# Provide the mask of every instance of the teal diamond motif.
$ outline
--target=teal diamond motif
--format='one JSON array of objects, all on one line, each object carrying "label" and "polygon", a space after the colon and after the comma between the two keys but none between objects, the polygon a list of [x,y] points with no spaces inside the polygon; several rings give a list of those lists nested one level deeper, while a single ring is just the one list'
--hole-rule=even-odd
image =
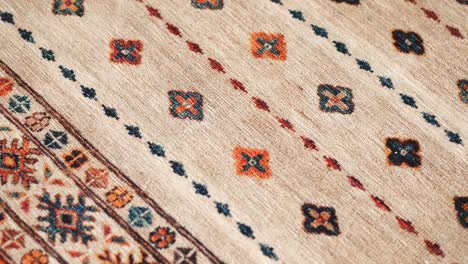
[{"label": "teal diamond motif", "polygon": [[129,210],[129,214],[128,219],[129,217],[129,223],[133,226],[141,228],[144,227],[148,227],[152,225],[153,220],[153,216],[149,208],[145,207],[131,207]]},{"label": "teal diamond motif", "polygon": [[10,98],[9,103],[9,109],[14,112],[19,113],[26,113],[30,110],[31,104],[31,103],[28,97],[26,96],[14,95]]}]

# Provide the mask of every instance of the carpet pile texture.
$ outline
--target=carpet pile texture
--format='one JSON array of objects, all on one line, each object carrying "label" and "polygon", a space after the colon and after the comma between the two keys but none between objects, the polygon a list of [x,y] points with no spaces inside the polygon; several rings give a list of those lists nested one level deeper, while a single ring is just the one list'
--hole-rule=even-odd
[{"label": "carpet pile texture", "polygon": [[41,264],[63,263],[96,264],[314,263],[468,263],[468,4],[467,0],[115,0],[0,0],[0,263]]}]

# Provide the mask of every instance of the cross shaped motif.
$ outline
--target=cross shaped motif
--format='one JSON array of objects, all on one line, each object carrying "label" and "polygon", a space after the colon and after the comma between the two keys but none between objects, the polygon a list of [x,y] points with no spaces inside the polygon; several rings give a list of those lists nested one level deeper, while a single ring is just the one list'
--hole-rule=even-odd
[{"label": "cross shaped motif", "polygon": [[278,41],[277,39],[273,39],[270,41],[268,41],[262,38],[257,38],[257,42],[261,44],[263,46],[257,50],[258,55],[259,54],[263,54],[268,51],[278,56],[280,55],[280,51],[275,48],[276,45]]},{"label": "cross shaped motif", "polygon": [[250,41],[251,47],[251,51],[252,55],[256,58],[268,58],[276,60],[280,60],[284,61],[286,58],[286,44],[284,40],[284,36],[281,34],[272,34],[260,32],[251,33],[251,37]]},{"label": "cross shaped motif", "polygon": [[247,154],[243,152],[241,154],[246,161],[248,163],[243,166],[243,170],[246,171],[250,169],[252,167],[256,168],[257,170],[261,172],[265,172],[265,169],[260,165],[260,161],[263,159],[263,155],[261,154],[252,157]]},{"label": "cross shaped motif", "polygon": [[236,163],[235,166],[237,175],[255,176],[262,179],[269,178],[271,175],[271,171],[269,167],[269,155],[266,150],[243,148],[238,146],[234,148],[233,155]]},{"label": "cross shaped motif", "polygon": [[335,210],[331,207],[319,207],[313,204],[304,204],[302,207],[302,212],[305,218],[304,224],[304,228],[307,233],[324,234],[331,236],[336,236],[340,233],[336,215]]},{"label": "cross shaped motif", "polygon": [[343,114],[351,114],[354,109],[354,104],[352,100],[353,97],[351,89],[343,87],[325,84],[318,87],[318,92],[320,109],[324,112],[329,112],[333,113],[335,112]]}]

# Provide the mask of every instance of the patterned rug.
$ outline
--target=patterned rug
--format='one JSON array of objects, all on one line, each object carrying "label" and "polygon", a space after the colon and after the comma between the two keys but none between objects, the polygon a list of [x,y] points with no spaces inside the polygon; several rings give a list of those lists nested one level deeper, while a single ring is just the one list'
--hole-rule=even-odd
[{"label": "patterned rug", "polygon": [[311,1],[289,0],[40,0],[0,0],[0,263],[42,264],[55,263],[105,264],[304,263],[468,263],[468,44],[468,0],[329,0]]}]

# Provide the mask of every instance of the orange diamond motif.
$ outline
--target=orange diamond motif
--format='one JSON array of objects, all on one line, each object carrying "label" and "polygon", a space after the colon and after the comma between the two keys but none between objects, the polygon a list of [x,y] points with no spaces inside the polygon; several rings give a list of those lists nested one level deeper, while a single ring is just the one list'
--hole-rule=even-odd
[{"label": "orange diamond motif", "polygon": [[261,179],[265,179],[271,177],[271,171],[269,167],[269,153],[265,150],[244,148],[237,146],[234,150],[233,154],[235,162],[235,166],[237,175],[253,176],[257,177]]},{"label": "orange diamond motif", "polygon": [[256,58],[270,58],[274,60],[279,60],[283,61],[286,60],[286,45],[283,34],[271,34],[260,32],[255,33],[251,33],[250,43],[252,55]]},{"label": "orange diamond motif", "polygon": [[107,201],[115,207],[118,208],[122,208],[133,200],[133,196],[129,190],[125,188],[120,186],[116,186],[110,191],[106,193],[106,197]]},{"label": "orange diamond motif", "polygon": [[5,96],[9,94],[12,91],[13,87],[13,81],[11,79],[5,78],[0,78],[0,96]]}]

